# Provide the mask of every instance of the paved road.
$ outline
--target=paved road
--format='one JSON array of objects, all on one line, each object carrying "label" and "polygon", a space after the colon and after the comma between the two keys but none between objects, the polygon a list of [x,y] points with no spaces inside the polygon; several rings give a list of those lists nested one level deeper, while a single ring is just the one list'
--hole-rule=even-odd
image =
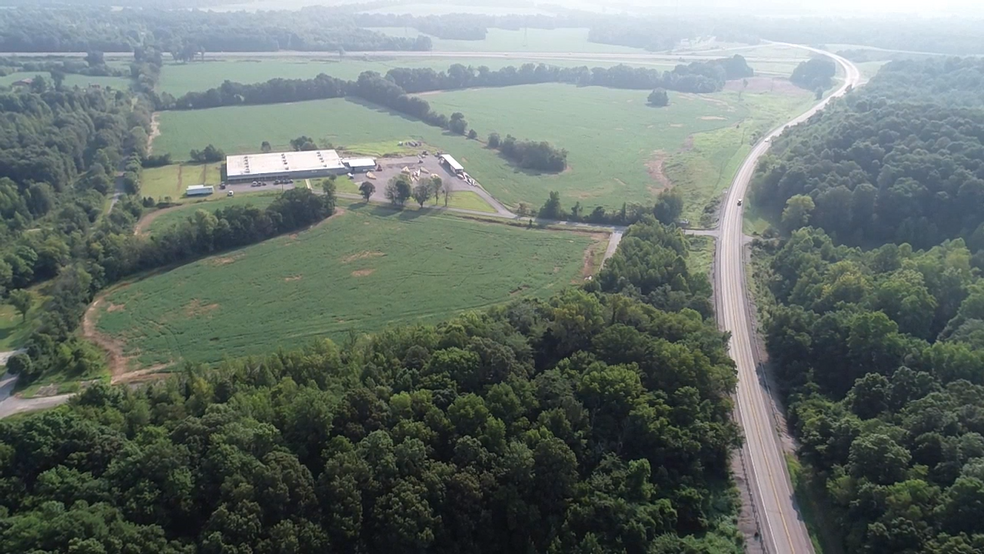
[{"label": "paved road", "polygon": [[715,286],[719,327],[731,333],[729,348],[738,370],[737,401],[737,414],[745,436],[745,454],[749,480],[757,517],[766,550],[775,554],[804,554],[813,552],[812,542],[794,504],[793,492],[773,416],[773,404],[758,373],[753,354],[753,333],[749,312],[743,251],[742,208],[736,204],[744,197],[758,160],[769,148],[771,139],[779,135],[788,127],[802,122],[826,106],[830,99],[845,94],[849,86],[858,86],[861,72],[850,62],[833,54],[807,47],[800,47],[815,53],[829,56],[839,64],[846,74],[845,84],[828,98],[806,113],[773,131],[755,146],[739,170],[725,200],[716,255]]}]

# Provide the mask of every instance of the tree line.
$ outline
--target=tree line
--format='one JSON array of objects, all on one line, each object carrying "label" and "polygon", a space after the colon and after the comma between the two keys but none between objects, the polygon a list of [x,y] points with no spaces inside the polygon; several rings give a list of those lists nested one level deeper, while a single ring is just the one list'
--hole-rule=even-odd
[{"label": "tree line", "polygon": [[[728,479],[729,452],[739,443],[739,432],[730,417],[735,375],[722,332],[690,307],[662,307],[639,300],[635,285],[657,304],[680,295],[707,302],[707,291],[681,291],[688,279],[685,263],[661,264],[687,258],[684,236],[649,219],[630,229],[624,242],[637,252],[617,255],[599,283],[567,291],[546,300],[525,300],[459,316],[435,326],[401,326],[336,345],[325,339],[299,351],[224,362],[216,367],[186,366],[177,378],[135,389],[100,384],[87,388],[64,408],[0,423],[0,505],[5,514],[0,551],[123,551],[127,549],[179,554],[216,551],[284,552],[512,552],[741,553],[741,537],[730,520],[737,502],[719,486]],[[661,273],[641,277],[638,264],[650,264]]]},{"label": "tree line", "polygon": [[620,209],[607,210],[602,206],[597,206],[590,211],[578,201],[568,209],[563,206],[563,202],[559,192],[551,191],[543,206],[537,209],[525,203],[520,203],[516,214],[522,217],[535,217],[547,220],[581,222],[604,225],[627,226],[644,220],[648,217],[653,217],[663,225],[676,225],[684,207],[683,199],[679,191],[671,188],[660,192],[654,204],[650,206],[634,203],[624,203]]},{"label": "tree line", "polygon": [[436,71],[430,68],[393,68],[385,76],[409,93],[466,88],[509,86],[555,82],[584,86],[599,86],[641,90],[658,88],[682,92],[706,93],[720,91],[727,80],[739,79],[753,76],[754,72],[741,55],[728,58],[677,65],[673,70],[665,71],[621,64],[608,68],[582,66],[578,67],[560,67],[542,63],[527,63],[520,66],[508,66],[498,70],[491,70],[486,66],[474,67],[454,64],[446,71]]},{"label": "tree line", "polygon": [[[382,99],[389,101],[402,95],[432,91],[479,87],[511,86],[555,82],[586,86],[605,86],[614,88],[655,89],[705,93],[722,90],[726,80],[745,78],[755,74],[743,57],[737,55],[731,58],[680,65],[670,72],[619,65],[610,68],[560,67],[542,63],[527,63],[519,67],[509,66],[494,71],[485,66],[476,67],[452,64],[447,71],[436,71],[430,68],[395,68],[388,71],[383,84],[377,72],[365,72],[355,81],[348,81],[321,74],[312,79],[273,79],[262,83],[244,84],[227,81],[220,86],[203,92],[190,92],[176,99],[164,99],[160,109],[201,109],[232,105],[282,103],[356,95],[369,100]],[[409,112],[426,114],[421,105],[416,108],[408,106]],[[390,87],[390,83],[397,85],[400,90]]]},{"label": "tree line", "polygon": [[753,199],[776,219],[780,237],[758,242],[767,259],[760,273],[768,290],[764,322],[767,349],[788,402],[789,421],[798,438],[808,480],[820,491],[841,534],[830,539],[847,552],[976,552],[984,548],[984,525],[977,515],[984,502],[984,429],[979,422],[984,409],[984,285],[981,279],[980,215],[984,152],[984,94],[979,86],[981,62],[951,59],[887,64],[870,84],[776,141],[774,157],[760,167]]}]

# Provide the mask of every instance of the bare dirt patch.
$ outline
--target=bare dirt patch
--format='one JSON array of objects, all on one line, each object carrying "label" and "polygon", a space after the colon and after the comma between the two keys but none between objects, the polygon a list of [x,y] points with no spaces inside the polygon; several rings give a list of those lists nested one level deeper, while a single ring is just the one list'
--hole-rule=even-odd
[{"label": "bare dirt patch", "polygon": [[593,276],[599,268],[597,261],[597,254],[605,250],[609,238],[608,234],[602,233],[592,233],[589,235],[593,240],[592,244],[584,251],[584,255],[581,273],[581,279],[586,280]]},{"label": "bare dirt patch", "polygon": [[134,235],[140,235],[145,234],[155,220],[163,214],[172,210],[179,208],[181,206],[172,206],[172,207],[156,210],[142,217],[137,223],[134,228]]},{"label": "bare dirt patch", "polygon": [[107,362],[113,379],[123,374],[127,370],[128,361],[123,352],[123,343],[99,332],[96,327],[97,314],[104,299],[105,294],[96,299],[85,312],[82,323],[82,334],[84,338],[94,343],[107,352],[108,358]]},{"label": "bare dirt patch", "polygon": [[347,256],[341,259],[341,263],[346,264],[359,260],[385,256],[385,253],[377,251],[364,251],[358,253]]},{"label": "bare dirt patch", "polygon": [[673,184],[665,173],[664,169],[665,163],[669,156],[665,151],[658,150],[653,152],[653,157],[645,164],[650,177],[659,185],[655,187],[650,187],[651,192],[658,193],[659,191],[670,187]]},{"label": "bare dirt patch", "polygon": [[358,278],[367,276],[374,273],[375,269],[364,269],[360,270],[352,271],[351,275]]},{"label": "bare dirt patch", "polygon": [[706,121],[722,120],[726,120],[726,118],[719,116],[703,116],[698,119]]},{"label": "bare dirt patch", "polygon": [[788,80],[783,78],[758,76],[745,79],[748,84],[746,88],[742,80],[735,80],[726,82],[724,90],[729,91],[744,91],[752,93],[773,92],[784,94],[793,94],[805,92]]},{"label": "bare dirt patch", "polygon": [[147,154],[151,154],[153,150],[153,143],[156,138],[161,135],[160,129],[158,113],[156,112],[152,115],[151,124],[151,132],[148,137],[147,150]]},{"label": "bare dirt patch", "polygon": [[210,265],[217,266],[222,266],[230,264],[235,262],[244,257],[245,255],[240,253],[235,255],[230,256],[218,257],[209,258],[206,262]]},{"label": "bare dirt patch", "polygon": [[669,124],[669,127],[676,128],[681,128],[685,125],[677,123],[672,123],[674,124]]},{"label": "bare dirt patch", "polygon": [[[665,172],[665,164],[671,155],[662,150],[653,151],[653,156],[645,164],[650,177],[655,181],[654,185],[649,187],[650,192],[655,195],[664,189],[671,187],[673,184]],[[694,145],[694,140],[693,135],[689,135],[685,140],[683,146],[676,152],[686,152],[692,149]]]},{"label": "bare dirt patch", "polygon": [[186,317],[197,317],[210,314],[210,313],[219,308],[219,304],[216,303],[205,305],[198,299],[194,299],[183,307],[183,311]]},{"label": "bare dirt patch", "polygon": [[111,302],[110,302],[107,307],[106,311],[110,313],[114,312],[123,311],[125,308],[125,304],[115,304]]},{"label": "bare dirt patch", "polygon": [[297,275],[293,276],[287,277],[283,280],[286,282],[293,282],[301,280],[304,277],[301,275]]}]

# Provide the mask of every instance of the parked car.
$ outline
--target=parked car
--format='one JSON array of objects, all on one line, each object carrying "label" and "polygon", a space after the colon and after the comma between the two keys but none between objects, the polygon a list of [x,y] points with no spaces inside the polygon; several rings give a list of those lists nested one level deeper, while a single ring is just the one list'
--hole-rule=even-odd
[{"label": "parked car", "polygon": [[227,193],[227,197],[231,197],[234,196],[234,191],[230,190]]}]

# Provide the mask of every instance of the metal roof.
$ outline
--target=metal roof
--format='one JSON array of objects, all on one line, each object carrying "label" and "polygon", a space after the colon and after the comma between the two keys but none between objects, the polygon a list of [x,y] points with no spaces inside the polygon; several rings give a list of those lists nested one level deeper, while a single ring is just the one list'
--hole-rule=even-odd
[{"label": "metal roof", "polygon": [[371,158],[366,157],[364,158],[348,158],[341,160],[344,164],[350,167],[373,167],[376,165],[376,161]]},{"label": "metal roof", "polygon": [[456,171],[462,171],[464,170],[463,166],[459,163],[450,155],[446,154],[442,154],[440,157],[444,162],[448,164],[450,168]]},{"label": "metal roof", "polygon": [[336,151],[332,150],[317,150],[313,151],[268,153],[233,156],[227,156],[227,177],[231,179],[250,177],[257,177],[323,170],[339,171],[345,169]]}]

